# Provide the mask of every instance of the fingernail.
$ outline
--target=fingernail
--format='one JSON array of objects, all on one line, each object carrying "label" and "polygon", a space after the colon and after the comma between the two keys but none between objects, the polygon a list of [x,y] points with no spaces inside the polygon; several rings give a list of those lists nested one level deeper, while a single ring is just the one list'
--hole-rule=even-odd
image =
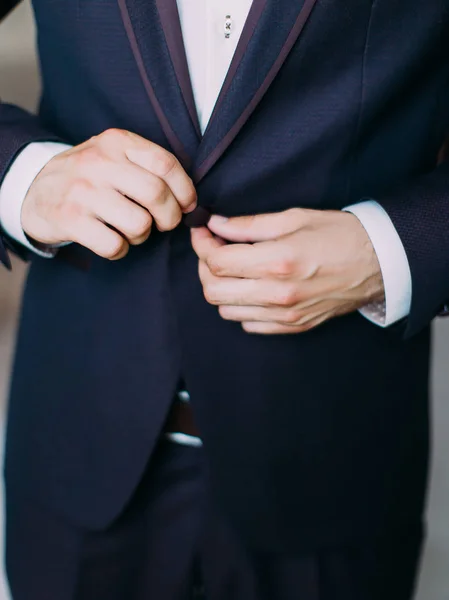
[{"label": "fingernail", "polygon": [[226,217],[218,215],[213,215],[211,218],[209,223],[211,224],[215,224],[220,225],[226,223],[229,219]]},{"label": "fingernail", "polygon": [[197,203],[195,202],[193,203],[184,209],[185,214],[186,213],[190,213],[194,211],[197,206]]}]

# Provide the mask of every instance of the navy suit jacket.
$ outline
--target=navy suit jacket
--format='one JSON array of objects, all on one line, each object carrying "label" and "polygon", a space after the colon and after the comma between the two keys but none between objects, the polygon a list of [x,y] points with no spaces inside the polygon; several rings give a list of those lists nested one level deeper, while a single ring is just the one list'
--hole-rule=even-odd
[{"label": "navy suit jacket", "polygon": [[[260,548],[288,550],[380,536],[421,519],[427,479],[429,323],[449,297],[449,164],[435,165],[449,125],[449,8],[447,0],[255,0],[207,132],[200,134],[175,0],[34,0],[44,90],[37,118],[14,106],[0,105],[0,181],[19,150],[34,140],[59,140],[75,144],[112,127],[133,131],[172,151],[196,181],[200,205],[227,216],[279,211],[293,207],[335,210],[365,197],[376,198],[391,216],[406,249],[414,282],[411,315],[400,330],[381,330],[355,313],[330,322],[309,333],[291,336],[246,335],[238,324],[224,321],[204,299],[187,227],[182,226],[172,233],[156,234],[118,263],[107,262],[74,245],[64,250],[53,261],[34,257],[26,287],[11,394],[6,459],[6,483],[81,525],[103,529],[119,515],[139,481],[158,438],[180,376],[186,380],[211,467],[211,486],[218,501],[248,542]],[[3,235],[3,261],[7,262],[6,247],[18,249]],[[15,2],[2,0],[3,14]]]}]

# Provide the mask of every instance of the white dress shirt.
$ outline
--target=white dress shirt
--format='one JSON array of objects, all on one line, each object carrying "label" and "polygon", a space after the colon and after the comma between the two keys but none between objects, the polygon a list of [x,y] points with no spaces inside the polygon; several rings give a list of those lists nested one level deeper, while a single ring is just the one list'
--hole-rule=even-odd
[{"label": "white dress shirt", "polygon": [[[178,0],[181,24],[196,106],[202,131],[206,128],[225,78],[253,0]],[[360,220],[371,240],[379,260],[385,287],[385,303],[367,306],[361,312],[367,319],[384,328],[409,315],[411,300],[411,276],[408,261],[399,236],[387,213],[374,201],[364,201],[346,208]],[[0,222],[7,233],[25,246],[42,256],[52,258],[58,250],[43,252],[35,247],[25,235],[21,226],[21,208],[28,189],[39,172],[51,158],[69,147],[65,145],[46,142],[29,144],[18,156],[9,170],[0,189]]]}]

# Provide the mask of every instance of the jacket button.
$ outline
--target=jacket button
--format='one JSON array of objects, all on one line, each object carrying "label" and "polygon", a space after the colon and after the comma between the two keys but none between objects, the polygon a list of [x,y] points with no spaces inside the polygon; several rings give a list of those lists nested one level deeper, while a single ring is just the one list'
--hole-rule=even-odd
[{"label": "jacket button", "polygon": [[192,228],[196,228],[203,227],[207,225],[209,221],[211,216],[211,212],[207,209],[201,206],[197,206],[193,211],[189,213],[184,215],[184,222],[187,227]]}]

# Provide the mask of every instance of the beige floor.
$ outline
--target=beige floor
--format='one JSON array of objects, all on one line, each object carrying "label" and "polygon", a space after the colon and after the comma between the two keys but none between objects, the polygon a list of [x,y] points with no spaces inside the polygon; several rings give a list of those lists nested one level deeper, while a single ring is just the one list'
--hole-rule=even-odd
[{"label": "beige floor", "polygon": [[[445,322],[439,321],[436,326],[433,387],[434,393],[434,421],[435,447],[433,461],[433,477],[429,511],[430,534],[425,559],[418,600],[449,600],[449,378],[448,374],[449,356],[449,319]],[[38,80],[35,60],[32,22],[28,4],[20,7],[0,28],[0,97],[4,100],[13,101],[30,108],[35,107],[38,85]],[[14,341],[21,287],[24,275],[24,266],[15,262],[15,269],[11,275],[0,269],[0,408],[4,407],[11,360],[11,353]],[[6,600],[8,596],[4,582],[0,575],[0,600]],[[3,410],[0,410],[0,438],[3,438],[1,425]],[[0,531],[2,528],[3,519],[0,511]]]}]

